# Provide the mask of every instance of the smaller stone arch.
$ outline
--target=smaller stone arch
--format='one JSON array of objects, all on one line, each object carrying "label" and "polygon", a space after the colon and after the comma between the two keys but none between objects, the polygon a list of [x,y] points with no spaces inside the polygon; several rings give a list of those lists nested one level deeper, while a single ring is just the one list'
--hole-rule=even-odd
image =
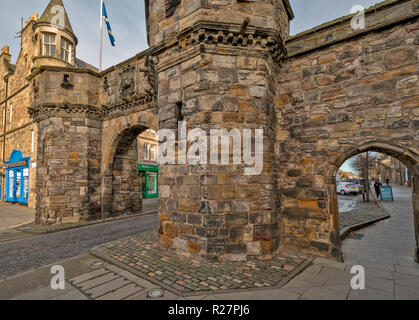
[{"label": "smaller stone arch", "polygon": [[[343,152],[332,161],[328,172],[329,182],[328,192],[329,194],[329,213],[331,221],[332,234],[340,235],[339,216],[338,201],[336,193],[336,176],[340,167],[341,167],[346,160],[358,154],[370,151],[382,153],[395,158],[407,166],[412,175],[412,193],[414,220],[414,224],[416,239],[416,244],[415,259],[419,264],[419,151],[413,147],[404,148],[382,141],[369,141],[356,145],[352,146]],[[340,237],[335,237],[333,245],[340,250],[341,244]]]},{"label": "smaller stone arch", "polygon": [[346,150],[341,154],[332,162],[332,166],[329,172],[329,176],[336,176],[339,169],[343,164],[346,160],[358,154],[363,153],[368,151],[379,152],[390,156],[400,161],[406,165],[412,173],[419,173],[419,150],[413,147],[405,148],[390,144],[388,142],[380,141],[367,141],[369,142],[364,142],[358,145],[354,145]]},{"label": "smaller stone arch", "polygon": [[149,111],[143,111],[122,117],[109,120],[104,126],[102,141],[101,181],[102,186],[101,203],[102,219],[123,214],[131,214],[141,211],[142,206],[141,191],[141,181],[135,170],[137,163],[137,142],[136,137],[148,129],[157,130],[157,116]]}]

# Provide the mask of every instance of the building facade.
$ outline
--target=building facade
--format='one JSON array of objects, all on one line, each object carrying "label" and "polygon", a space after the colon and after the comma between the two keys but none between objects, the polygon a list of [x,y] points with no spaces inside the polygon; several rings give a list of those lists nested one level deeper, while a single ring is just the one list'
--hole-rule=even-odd
[{"label": "building facade", "polygon": [[[243,260],[257,257],[270,258],[283,247],[341,260],[341,246],[336,189],[336,176],[341,165],[350,157],[366,151],[380,152],[398,159],[408,167],[412,177],[416,238],[419,245],[419,106],[418,66],[419,36],[419,0],[385,1],[365,11],[365,29],[353,30],[351,22],[355,15],[343,17],[294,36],[289,37],[289,23],[294,15],[288,0],[145,0],[149,49],[101,73],[76,58],[77,37],[73,34],[68,16],[60,29],[48,22],[51,6],[63,6],[62,0],[53,0],[41,18],[33,17],[22,31],[22,50],[14,67],[6,48],[1,56],[0,106],[4,109],[3,162],[5,168],[13,150],[20,150],[29,165],[29,205],[36,205],[36,222],[41,223],[98,219],[136,212],[142,207],[141,177],[135,168],[138,164],[138,136],[147,130],[168,129],[178,131],[179,122],[184,120],[187,130],[198,129],[208,134],[212,129],[235,129],[242,134],[246,130],[263,130],[263,169],[260,175],[245,175],[245,165],[237,163],[221,164],[170,162],[159,166],[159,234],[161,244],[174,248],[181,254],[195,254],[226,260]],[[177,161],[190,145],[175,135],[176,155]]]},{"label": "building facade", "polygon": [[387,178],[391,184],[405,186],[411,186],[411,180],[408,168],[401,162],[393,158],[388,156],[384,156],[379,162],[378,166],[379,166],[378,170],[381,181],[386,182]]},{"label": "building facade", "polygon": [[158,150],[158,141],[156,131],[149,129],[144,132],[138,136],[137,140],[138,146],[138,161],[137,170],[141,176],[142,194],[142,199],[158,198],[158,166],[157,162]]}]

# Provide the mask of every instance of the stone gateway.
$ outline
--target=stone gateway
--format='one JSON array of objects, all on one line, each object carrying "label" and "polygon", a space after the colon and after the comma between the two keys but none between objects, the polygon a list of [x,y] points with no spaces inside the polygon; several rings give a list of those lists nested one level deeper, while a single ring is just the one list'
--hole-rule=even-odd
[{"label": "stone gateway", "polygon": [[414,215],[417,245],[419,237],[419,0],[393,0],[385,1],[365,11],[365,28],[354,30],[351,26],[352,15],[335,20],[294,36],[289,37],[289,23],[294,15],[288,0],[145,0],[149,49],[101,73],[76,57],[77,39],[65,14],[65,28],[57,28],[48,21],[50,6],[63,6],[62,0],[53,0],[41,18],[32,17],[22,32],[22,51],[15,66],[11,65],[8,51],[3,49],[0,61],[0,73],[7,76],[0,81],[0,104],[8,114],[11,104],[22,119],[20,127],[13,122],[12,129],[3,132],[3,162],[12,151],[11,145],[20,131],[26,138],[28,127],[35,131],[36,145],[33,155],[23,144],[24,156],[36,160],[36,180],[31,170],[29,203],[36,204],[37,223],[53,223],[58,220],[91,220],[132,213],[142,209],[141,182],[137,173],[136,138],[147,129],[178,129],[178,121],[184,121],[189,129],[198,128],[208,133],[213,129],[263,130],[263,171],[259,176],[244,175],[244,165],[234,164],[203,165],[169,164],[159,166],[159,197],[158,208],[160,242],[184,254],[198,254],[206,257],[232,261],[273,257],[279,248],[288,248],[340,260],[341,248],[336,190],[336,177],[339,167],[351,156],[367,151],[376,151],[395,157],[406,165],[412,175]]}]

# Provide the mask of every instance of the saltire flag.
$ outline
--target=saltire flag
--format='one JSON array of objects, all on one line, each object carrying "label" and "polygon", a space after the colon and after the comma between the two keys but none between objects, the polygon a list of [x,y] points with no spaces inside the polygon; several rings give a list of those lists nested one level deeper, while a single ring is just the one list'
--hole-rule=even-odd
[{"label": "saltire flag", "polygon": [[102,10],[103,14],[103,19],[105,20],[109,37],[110,39],[111,45],[114,46],[116,45],[116,42],[112,32],[111,26],[110,25],[108,16],[105,4],[103,1],[103,6]]}]

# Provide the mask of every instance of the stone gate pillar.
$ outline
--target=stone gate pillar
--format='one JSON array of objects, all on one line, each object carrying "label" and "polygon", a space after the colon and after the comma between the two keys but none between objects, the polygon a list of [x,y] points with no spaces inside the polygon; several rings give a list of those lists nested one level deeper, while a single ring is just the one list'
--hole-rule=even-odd
[{"label": "stone gate pillar", "polygon": [[51,224],[58,222],[77,222],[81,220],[92,220],[100,218],[100,133],[101,124],[99,120],[90,118],[81,113],[79,107],[71,113],[70,106],[56,105],[39,105],[30,109],[31,116],[37,121],[38,129],[38,150],[36,186],[37,193],[36,223]]},{"label": "stone gate pillar", "polygon": [[[159,0],[149,3],[148,14],[149,43],[158,47],[154,52],[158,82],[159,128],[178,130],[178,122],[183,120],[186,124],[187,134],[193,129],[198,128],[207,134],[207,143],[210,150],[210,133],[212,129],[238,130],[240,144],[240,160],[233,164],[233,149],[230,145],[230,162],[226,164],[209,164],[210,156],[208,151],[206,163],[196,164],[179,164],[179,156],[175,164],[160,165],[159,177],[159,230],[161,242],[185,254],[198,254],[228,260],[244,260],[250,257],[271,256],[280,244],[281,228],[278,222],[278,195],[274,153],[276,117],[274,109],[275,72],[286,53],[283,39],[288,35],[289,20],[293,16],[287,1],[194,1],[167,1]],[[254,143],[255,131],[262,130],[263,148],[262,170],[254,175],[245,174],[246,164],[244,160],[244,130],[251,130]]]},{"label": "stone gate pillar", "polygon": [[414,220],[415,227],[416,245],[415,258],[417,263],[418,262],[419,264],[419,175],[416,174],[412,176],[413,199]]}]

